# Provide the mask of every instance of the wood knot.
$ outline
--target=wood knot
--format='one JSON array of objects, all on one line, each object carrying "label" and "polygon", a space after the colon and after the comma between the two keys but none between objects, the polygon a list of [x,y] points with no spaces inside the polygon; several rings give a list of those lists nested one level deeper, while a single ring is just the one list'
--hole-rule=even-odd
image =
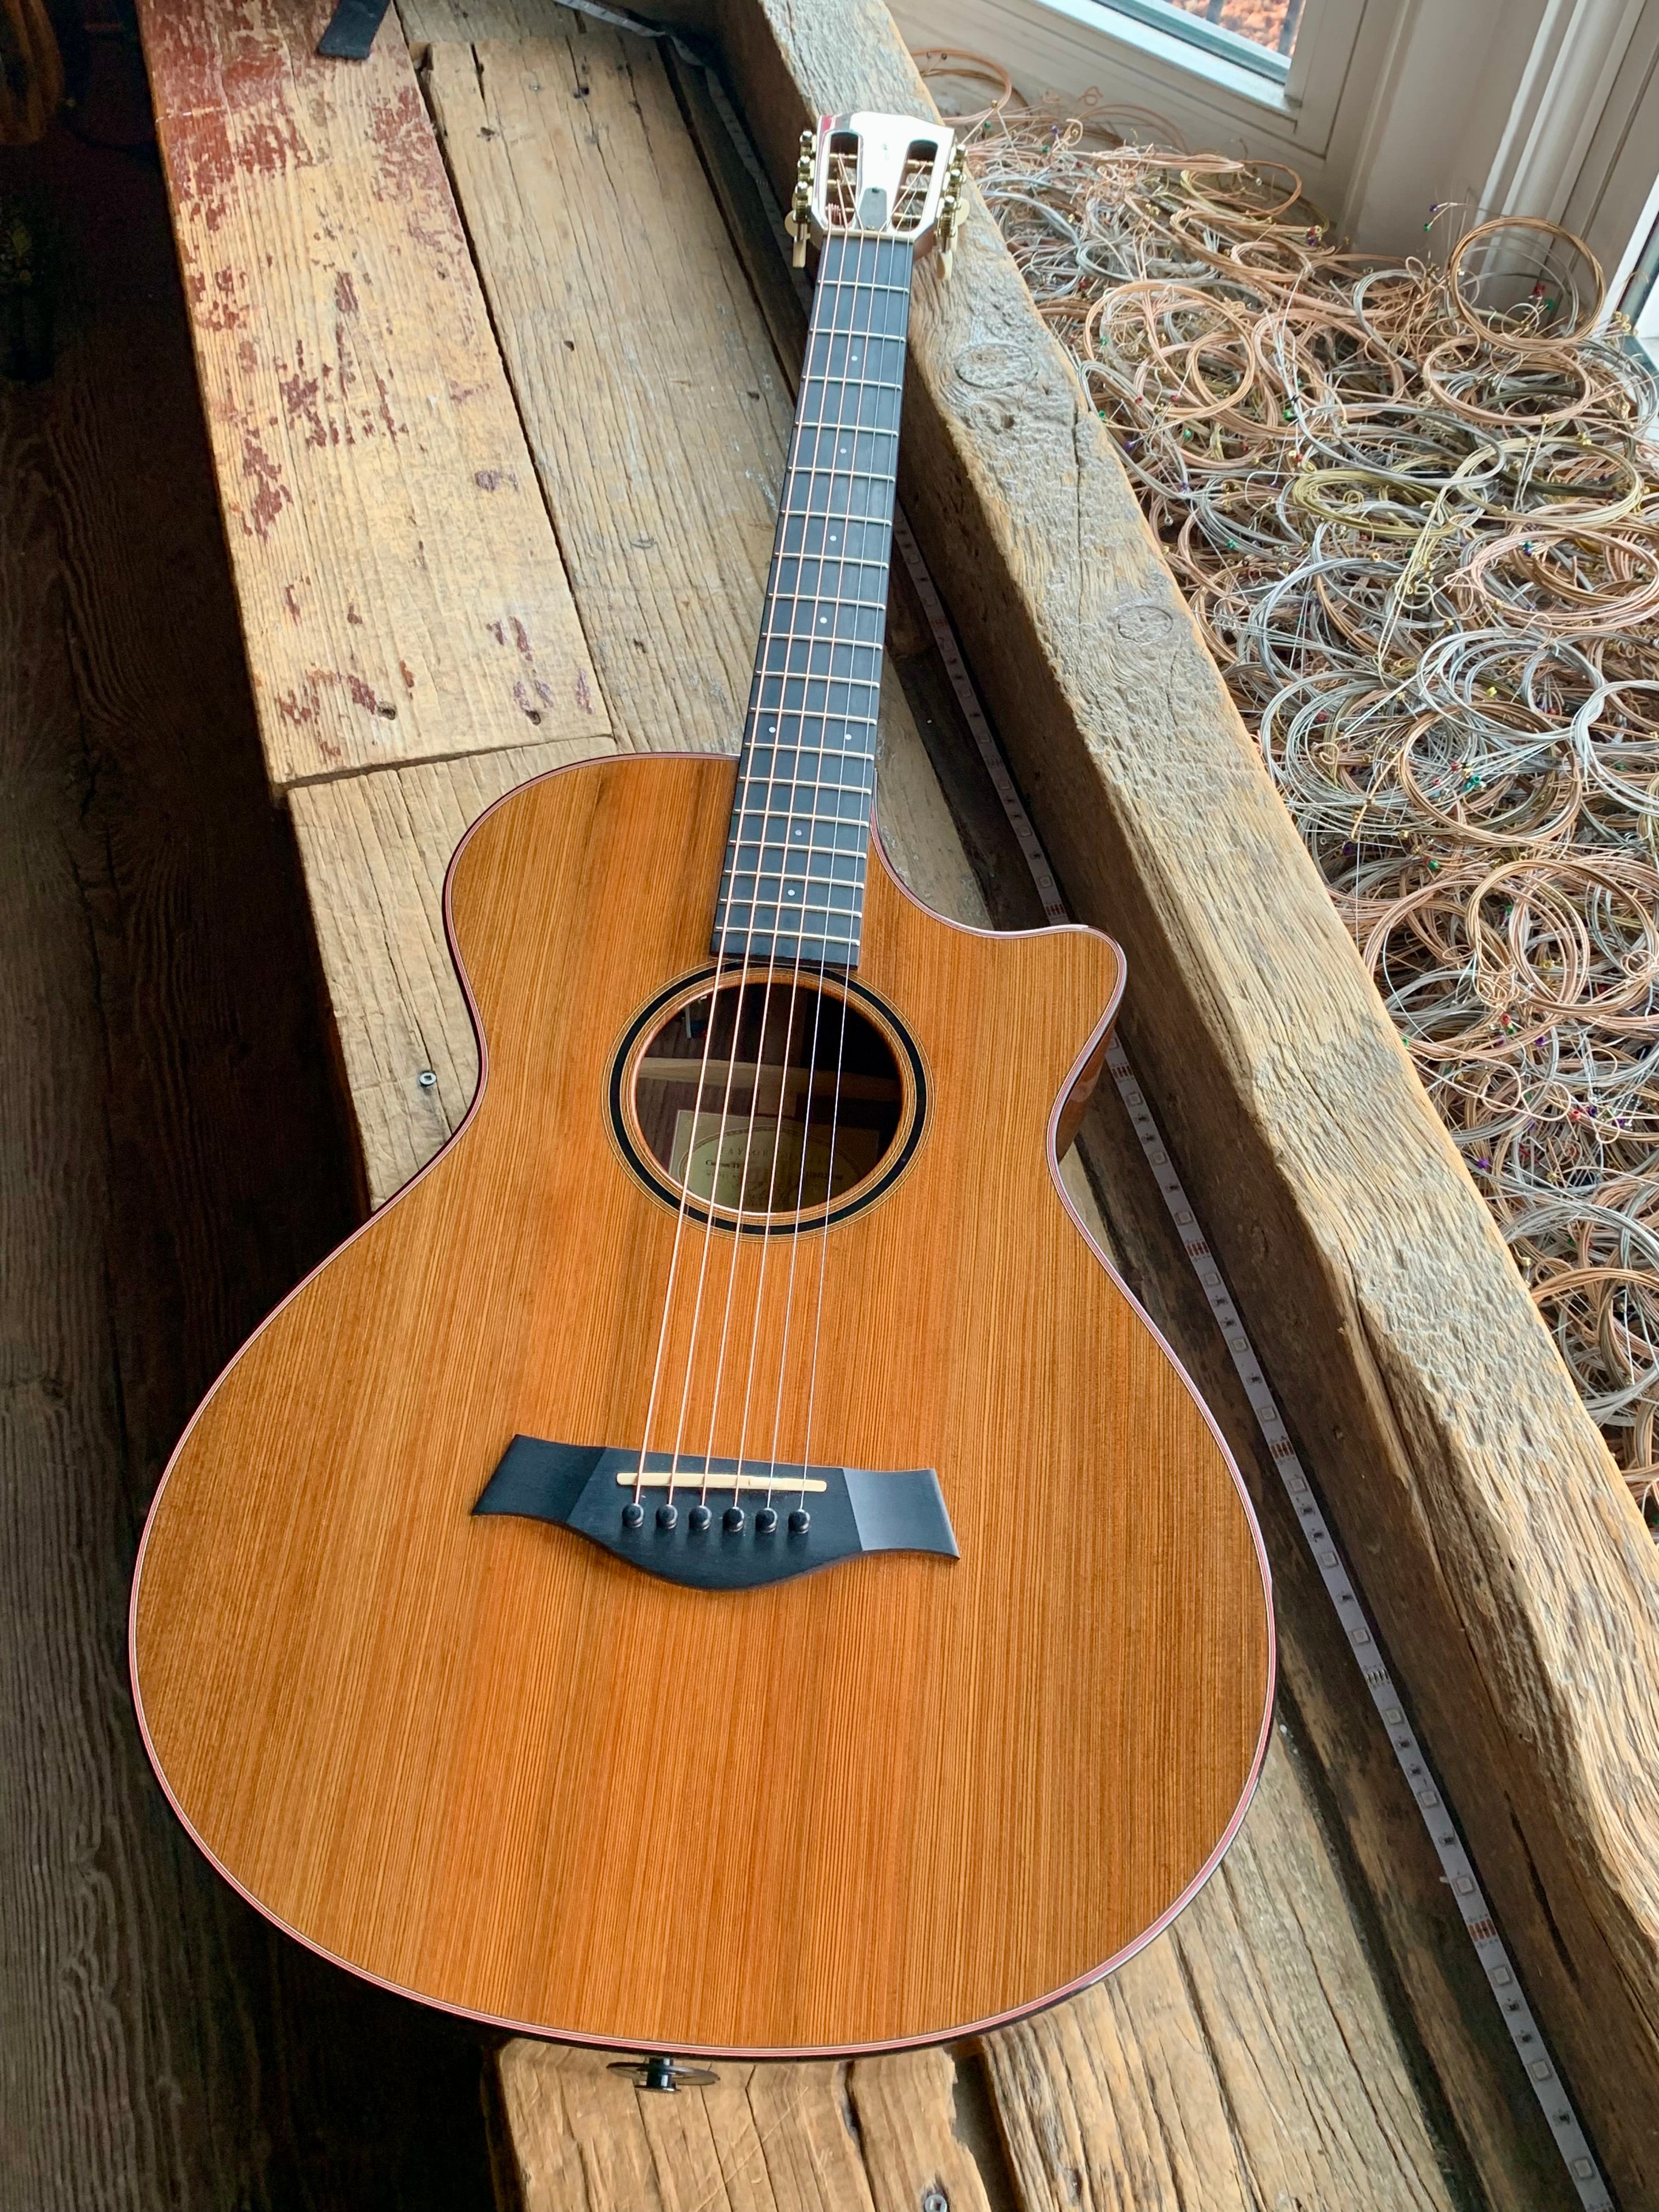
[{"label": "wood knot", "polygon": [[1176,625],[1173,611],[1154,600],[1131,601],[1112,611],[1109,617],[1112,629],[1127,641],[1136,643],[1166,638]]}]

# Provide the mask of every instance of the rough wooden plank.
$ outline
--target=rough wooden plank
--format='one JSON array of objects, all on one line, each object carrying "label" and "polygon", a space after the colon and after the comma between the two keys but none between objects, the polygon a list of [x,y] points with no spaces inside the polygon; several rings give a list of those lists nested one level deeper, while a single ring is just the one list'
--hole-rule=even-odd
[{"label": "rough wooden plank", "polygon": [[477,1085],[477,1056],[465,1000],[451,961],[442,924],[441,893],[450,856],[469,823],[493,801],[545,765],[538,749],[521,749],[295,790],[290,801],[370,1203],[378,1206],[420,1168],[459,1124]]},{"label": "rough wooden plank", "polygon": [[[368,1201],[378,1206],[415,1173],[460,1122],[477,1084],[477,1048],[443,929],[441,894],[450,857],[468,824],[499,796],[547,765],[540,747],[296,788],[290,801]],[[984,909],[915,726],[884,716],[877,811],[884,840],[906,883],[930,904],[982,921]]]},{"label": "rough wooden plank", "polygon": [[946,2049],[935,2048],[886,2058],[860,2061],[851,2069],[850,2087],[875,2212],[920,2212],[932,2196],[942,2197],[950,2212],[990,2212],[1005,2181],[997,2145],[987,2146],[982,2166],[964,2136],[958,2110],[960,2090],[957,2061]]},{"label": "rough wooden plank", "polygon": [[[1166,1937],[1076,2002],[987,2039],[986,2050],[1011,2158],[1027,2211],[1069,2212],[1080,2198],[1096,2206],[1193,2205],[1213,2212],[1298,2203],[1409,2211],[1456,2204],[1423,2122],[1370,1967],[1282,1743],[1274,1744],[1246,1826],[1212,1881]],[[1347,2045],[1352,2063],[1338,2075],[1324,2057],[1334,2036]]]},{"label": "rough wooden plank", "polygon": [[[1659,1674],[1659,1583],[1652,1546],[1252,751],[1098,426],[981,207],[971,207],[951,287],[924,276],[914,320],[902,489],[1073,899],[1126,945],[1131,977],[1123,1023],[1195,1196],[1358,1569],[1539,2006],[1618,2182],[1634,2202],[1659,2191],[1659,1726],[1650,1688]],[[733,76],[776,184],[792,173],[798,130],[811,112],[926,100],[890,19],[875,0],[829,0],[810,9],[734,0],[723,18]]]},{"label": "rough wooden plank", "polygon": [[942,2049],[854,2066],[722,2067],[718,2085],[665,2098],[638,2093],[597,2057],[520,2040],[506,2046],[498,2061],[502,2102],[522,2212],[919,2212],[927,2191],[942,2191],[953,2212],[992,2212],[981,2166],[956,2132],[957,2065]]},{"label": "rough wooden plank", "polygon": [[362,64],[322,62],[313,52],[330,0],[243,0],[229,9],[199,0],[144,0],[143,35],[268,769],[275,787],[370,767],[536,743],[588,748],[609,725],[435,144],[395,20]]},{"label": "rough wooden plank", "polygon": [[[770,554],[781,452],[791,411],[766,337],[653,46],[561,9],[548,10],[555,34],[524,43],[434,41],[422,75],[541,477],[557,515],[572,583],[620,738],[657,750],[736,744],[754,655],[754,611]],[[698,612],[689,626],[671,617],[693,602]],[[687,626],[700,649],[678,659]]]},{"label": "rough wooden plank", "polygon": [[[419,18],[428,45],[423,76],[537,464],[560,528],[574,590],[620,738],[651,749],[735,749],[742,727],[793,404],[771,339],[686,129],[658,46],[538,0],[519,1],[545,35],[480,42],[433,1]],[[982,916],[977,888],[950,830],[900,684],[888,683],[883,699],[883,828],[898,866],[910,878],[931,851],[930,887],[953,909]]]},{"label": "rough wooden plank", "polygon": [[1203,1393],[1244,1470],[1273,1563],[1280,1664],[1279,1710],[1298,1748],[1309,1799],[1328,1826],[1381,1981],[1420,2045],[1419,2073],[1438,2140],[1463,2154],[1472,2185],[1493,2208],[1524,2203],[1530,2212],[1571,2212],[1577,2200],[1501,2021],[1407,1785],[1391,1752],[1355,1660],[1305,1548],[1238,1380],[1114,1087],[1100,1086],[1077,1148],[1105,1198],[1116,1263]]},{"label": "rough wooden plank", "polygon": [[[624,741],[702,750],[735,747],[752,663],[792,405],[775,356],[653,48],[551,9],[567,33],[521,49],[434,42],[428,76],[535,449],[562,522],[582,618]],[[372,1203],[383,1202],[456,1127],[477,1083],[477,1054],[442,937],[438,900],[449,855],[468,821],[514,783],[548,765],[539,748],[294,792],[292,801]],[[902,876],[929,903],[981,923],[985,908],[898,683],[884,686],[878,808],[882,836]],[[678,239],[693,242],[689,280],[672,236],[659,263],[611,282],[617,264],[636,261],[661,228],[659,193],[672,190]],[[479,108],[481,78],[512,88],[510,131],[495,107]]]},{"label": "rough wooden plank", "polygon": [[[479,2057],[469,2032],[342,1976],[279,1936],[215,1877],[182,1834],[149,1774],[132,1721],[124,1656],[128,1577],[143,1503],[191,1406],[251,1326],[349,1222],[349,1187],[319,1046],[301,890],[286,827],[267,802],[160,179],[60,133],[9,163],[8,186],[37,187],[60,248],[59,355],[48,384],[0,386],[0,1026],[6,1086],[0,1177],[0,2208],[15,2212],[216,2206],[341,2212],[374,2202],[482,2212],[489,2195],[477,2111]],[[94,135],[137,137],[144,111],[141,72],[118,106],[118,43],[102,41],[87,125]]]},{"label": "rough wooden plank", "polygon": [[596,2055],[520,2040],[506,2046],[499,2060],[501,2086],[524,2212],[874,2212],[856,2137],[849,2125],[843,2068],[821,2065],[724,2068],[715,2087],[678,2091],[672,2098],[638,2091]]}]

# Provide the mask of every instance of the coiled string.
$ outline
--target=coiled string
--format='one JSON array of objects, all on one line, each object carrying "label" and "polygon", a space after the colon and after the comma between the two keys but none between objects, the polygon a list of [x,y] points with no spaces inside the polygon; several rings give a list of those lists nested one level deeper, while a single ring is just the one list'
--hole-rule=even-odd
[{"label": "coiled string", "polygon": [[1437,257],[1389,267],[1338,252],[1291,172],[1174,149],[1155,119],[1100,107],[1071,119],[1004,101],[969,143],[969,163],[1041,311],[1070,352],[1287,806],[1633,1492],[1659,1520],[1659,482],[1654,376],[1602,324],[1602,273],[1583,243],[1552,224],[1508,220],[1462,228],[1455,208],[1429,211]]}]

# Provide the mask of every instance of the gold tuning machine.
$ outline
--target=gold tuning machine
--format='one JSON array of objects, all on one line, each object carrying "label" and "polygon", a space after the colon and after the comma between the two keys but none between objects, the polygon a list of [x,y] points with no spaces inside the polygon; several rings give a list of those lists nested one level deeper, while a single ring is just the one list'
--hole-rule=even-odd
[{"label": "gold tuning machine", "polygon": [[938,220],[938,237],[942,256],[942,275],[948,279],[951,271],[957,234],[962,216],[964,176],[964,154],[959,146],[951,156],[940,201]]},{"label": "gold tuning machine", "polygon": [[811,130],[802,131],[794,192],[790,213],[785,217],[785,228],[793,241],[792,264],[797,270],[805,266],[810,225],[810,208],[817,137]]}]

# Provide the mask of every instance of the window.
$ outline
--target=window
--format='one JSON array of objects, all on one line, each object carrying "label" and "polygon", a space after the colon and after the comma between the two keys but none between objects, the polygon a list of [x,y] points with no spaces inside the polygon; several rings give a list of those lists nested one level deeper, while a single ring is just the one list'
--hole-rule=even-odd
[{"label": "window", "polygon": [[1632,323],[1635,337],[1655,368],[1659,368],[1659,222],[1656,223],[1637,261],[1623,297],[1623,308]]},{"label": "window", "polygon": [[1316,201],[1335,209],[1348,156],[1333,161],[1338,110],[1346,97],[1358,122],[1408,0],[890,0],[896,19],[911,49],[953,49],[996,58],[1028,99],[1089,100],[1137,115],[1141,127],[1191,148],[1237,150],[1294,167]]},{"label": "window", "polygon": [[1287,76],[1303,0],[1103,0],[1104,5],[1163,27],[1194,46],[1282,83]]}]

